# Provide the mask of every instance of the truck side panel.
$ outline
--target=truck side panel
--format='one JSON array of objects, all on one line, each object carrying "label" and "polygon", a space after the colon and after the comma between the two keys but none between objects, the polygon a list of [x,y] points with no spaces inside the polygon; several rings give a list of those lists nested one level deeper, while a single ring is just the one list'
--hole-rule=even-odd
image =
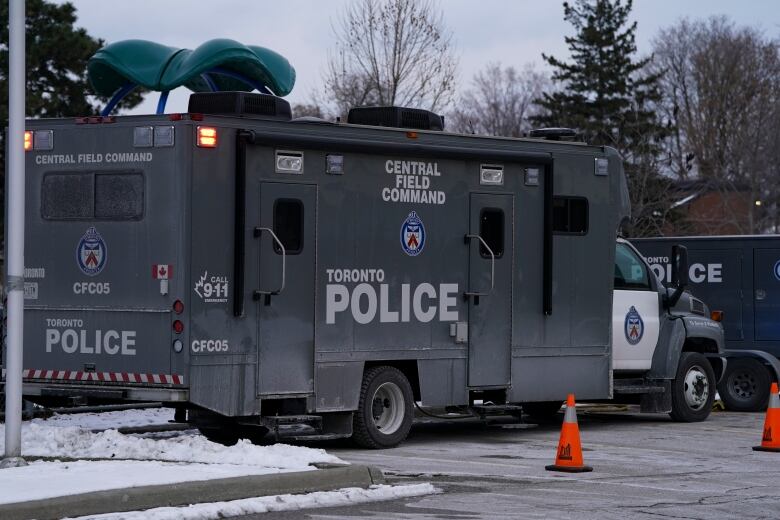
[{"label": "truck side panel", "polygon": [[[554,238],[553,307],[552,315],[544,316],[540,311],[542,268],[537,251],[530,249],[542,239],[539,221],[533,218],[520,218],[518,222],[520,236],[515,286],[516,301],[513,312],[515,322],[512,361],[512,386],[511,397],[513,401],[541,401],[558,399],[568,391],[575,391],[584,398],[603,398],[609,396],[611,357],[609,328],[604,328],[600,317],[606,312],[611,313],[611,298],[614,264],[614,217],[609,210],[615,203],[614,183],[608,176],[596,176],[591,168],[593,159],[576,154],[557,154],[554,163],[555,178],[554,189],[556,197],[580,197],[587,200],[588,212],[587,233],[556,233]],[[568,390],[550,385],[537,385],[539,374],[556,374],[554,378],[566,381]],[[540,212],[542,207],[541,192],[533,192],[529,208],[519,213],[533,215],[533,208]],[[618,161],[611,163],[609,174],[616,177],[620,174]],[[592,254],[599,250],[598,259]]]},{"label": "truck side panel", "polygon": [[[233,298],[234,292],[243,288],[236,287],[234,273],[236,189],[245,194],[245,188],[236,184],[236,135],[234,129],[218,128],[218,148],[192,148],[191,221],[191,241],[190,276],[188,288],[191,327],[187,347],[190,353],[191,375],[190,398],[193,403],[226,415],[247,415],[260,413],[259,403],[255,397],[257,357],[257,324],[252,314],[241,317],[234,316]],[[254,240],[249,218],[242,233],[247,244]],[[242,296],[246,302],[252,302],[251,284],[245,284]],[[245,196],[249,205],[257,193]]]},{"label": "truck side panel", "polygon": [[646,257],[660,279],[667,282],[671,273],[668,258],[673,244],[682,244],[688,248],[690,267],[689,274],[690,282],[689,289],[695,296],[704,300],[711,309],[724,311],[724,325],[727,348],[732,349],[762,350],[780,356],[780,334],[776,333],[777,315],[780,304],[780,278],[773,272],[780,261],[780,236],[670,237],[631,240]]}]

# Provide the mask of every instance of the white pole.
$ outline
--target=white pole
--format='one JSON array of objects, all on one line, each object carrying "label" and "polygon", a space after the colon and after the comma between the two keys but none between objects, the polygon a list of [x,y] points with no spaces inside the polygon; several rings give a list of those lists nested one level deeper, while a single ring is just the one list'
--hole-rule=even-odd
[{"label": "white pole", "polygon": [[21,437],[23,342],[25,193],[25,159],[24,154],[25,108],[25,0],[9,0],[9,128],[7,137],[8,167],[6,173],[9,177],[6,198],[8,204],[7,293],[7,325],[5,429],[5,457],[0,467],[12,467],[26,464],[21,457]]}]

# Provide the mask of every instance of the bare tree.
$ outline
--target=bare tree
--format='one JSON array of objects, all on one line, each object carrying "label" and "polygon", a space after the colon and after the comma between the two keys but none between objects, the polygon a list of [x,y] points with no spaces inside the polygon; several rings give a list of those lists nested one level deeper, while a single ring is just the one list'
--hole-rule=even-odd
[{"label": "bare tree", "polygon": [[293,118],[305,117],[309,117],[324,118],[323,110],[317,103],[314,102],[310,103],[297,103],[292,105],[291,109]]},{"label": "bare tree", "polygon": [[[690,178],[708,180],[708,185],[717,187],[724,202],[723,219],[728,219],[743,233],[761,232],[777,225],[777,207],[780,190],[778,163],[777,135],[780,130],[780,59],[778,41],[769,39],[755,28],[737,27],[725,17],[713,17],[706,21],[682,21],[660,32],[654,41],[655,53],[654,65],[661,74],[661,83],[665,101],[661,108],[677,130],[668,143],[668,165],[672,172],[683,179]],[[740,197],[748,200],[748,204],[739,201]],[[738,200],[732,205],[728,199]]]},{"label": "bare tree", "polygon": [[338,45],[329,57],[322,94],[315,96],[327,101],[335,115],[344,115],[352,106],[369,105],[394,105],[439,110],[450,104],[454,92],[457,61],[453,48],[451,32],[445,26],[441,12],[434,0],[356,0],[346,8],[334,29]]},{"label": "bare tree", "polygon": [[450,116],[449,130],[467,133],[513,137],[522,137],[532,128],[528,119],[539,113],[540,107],[533,103],[535,99],[540,98],[542,93],[551,89],[551,83],[547,74],[536,71],[532,64],[526,64],[519,73],[513,66],[503,68],[500,63],[491,63],[475,75],[471,83],[471,88],[464,92]]}]

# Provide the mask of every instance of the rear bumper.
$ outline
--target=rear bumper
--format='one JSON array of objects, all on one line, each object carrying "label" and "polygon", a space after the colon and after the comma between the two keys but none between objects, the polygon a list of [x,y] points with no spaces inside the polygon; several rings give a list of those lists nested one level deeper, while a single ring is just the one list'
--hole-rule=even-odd
[{"label": "rear bumper", "polygon": [[[185,402],[189,400],[189,390],[182,375],[170,374],[148,374],[104,372],[88,372],[61,370],[42,370],[24,369],[23,374],[23,394],[27,396],[70,397],[91,397],[117,400],[140,401]],[[4,387],[6,371],[2,370],[2,383]]]},{"label": "rear bumper", "polygon": [[152,387],[148,386],[106,385],[64,383],[60,384],[49,382],[37,382],[23,381],[23,395],[27,396],[74,397],[97,397],[101,398],[134,401],[179,402],[187,402],[189,398],[189,390],[185,388],[178,388],[170,386],[160,385]]}]

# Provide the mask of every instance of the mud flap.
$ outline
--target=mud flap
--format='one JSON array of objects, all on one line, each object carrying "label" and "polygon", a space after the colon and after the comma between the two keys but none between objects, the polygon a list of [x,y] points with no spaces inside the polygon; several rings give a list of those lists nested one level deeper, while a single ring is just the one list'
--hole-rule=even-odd
[{"label": "mud flap", "polygon": [[642,394],[640,402],[640,413],[669,413],[672,409],[672,397],[671,380],[661,380],[654,382],[654,386],[658,386],[663,388],[663,392],[653,392]]}]

